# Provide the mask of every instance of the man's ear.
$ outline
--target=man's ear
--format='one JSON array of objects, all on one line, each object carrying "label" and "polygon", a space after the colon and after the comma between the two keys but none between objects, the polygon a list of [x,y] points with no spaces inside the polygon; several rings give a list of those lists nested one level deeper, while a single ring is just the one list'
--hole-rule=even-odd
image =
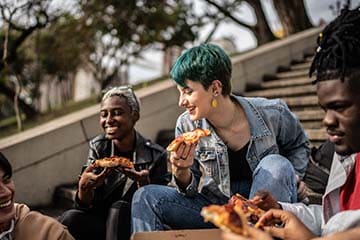
[{"label": "man's ear", "polygon": [[140,116],[139,112],[135,111],[133,111],[132,114],[132,119],[134,123],[134,124],[139,120]]},{"label": "man's ear", "polygon": [[222,84],[220,80],[213,80],[211,85],[210,87],[213,94],[220,95],[222,94]]}]

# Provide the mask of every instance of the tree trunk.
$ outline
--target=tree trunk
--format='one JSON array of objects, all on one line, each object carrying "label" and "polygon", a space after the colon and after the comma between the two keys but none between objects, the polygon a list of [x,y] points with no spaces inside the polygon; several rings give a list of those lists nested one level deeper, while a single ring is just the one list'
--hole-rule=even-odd
[{"label": "tree trunk", "polygon": [[284,36],[287,36],[297,32],[302,31],[311,27],[313,27],[308,17],[303,0],[273,0],[274,6],[276,10],[283,28]]},{"label": "tree trunk", "polygon": [[[25,102],[20,98],[18,98],[18,103],[21,110],[26,116],[27,120],[28,119],[34,118],[37,114],[38,116],[38,111],[30,105]],[[14,103],[14,97],[16,94],[14,90],[10,88],[0,81],[0,93],[4,95],[8,99],[12,102]]]},{"label": "tree trunk", "polygon": [[267,22],[260,0],[247,0],[248,4],[253,7],[255,15],[256,15],[257,23],[254,28],[254,34],[257,38],[258,42],[258,46],[268,42],[275,40],[276,38],[272,32]]}]

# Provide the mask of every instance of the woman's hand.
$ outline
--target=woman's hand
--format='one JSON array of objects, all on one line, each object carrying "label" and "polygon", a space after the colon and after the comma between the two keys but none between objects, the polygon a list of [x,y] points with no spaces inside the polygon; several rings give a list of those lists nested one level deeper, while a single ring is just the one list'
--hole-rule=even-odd
[{"label": "woman's hand", "polygon": [[[259,220],[260,226],[264,226],[264,230],[274,237],[277,237],[281,239],[288,240],[307,240],[316,236],[292,213],[283,210],[275,209],[271,209],[264,214]],[[274,223],[280,223],[283,225],[279,227],[275,226],[270,226]]]},{"label": "woman's hand", "polygon": [[175,177],[177,181],[177,184],[181,187],[185,187],[190,183],[191,179],[191,175],[190,168],[193,164],[194,160],[194,155],[196,147],[196,144],[192,144],[188,145],[189,144],[182,143],[176,151],[177,152],[171,152],[170,157],[170,161],[172,168],[172,173]]},{"label": "woman's hand", "polygon": [[94,194],[94,190],[95,188],[100,186],[103,184],[106,177],[110,171],[110,169],[104,169],[100,174],[96,174],[92,171],[96,168],[92,165],[88,165],[81,175],[78,185],[78,196],[82,203],[88,205],[90,205],[92,201]]},{"label": "woman's hand", "polygon": [[249,236],[244,236],[230,232],[227,232],[223,231],[222,236],[222,240],[273,240],[273,238],[267,233],[258,229],[251,227],[248,228]]}]

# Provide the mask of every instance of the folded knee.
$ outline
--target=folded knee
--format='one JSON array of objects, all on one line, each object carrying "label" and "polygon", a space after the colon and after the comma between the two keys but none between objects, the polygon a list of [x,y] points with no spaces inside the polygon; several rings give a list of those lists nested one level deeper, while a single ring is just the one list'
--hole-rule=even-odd
[{"label": "folded knee", "polygon": [[281,155],[277,154],[271,154],[266,156],[262,159],[257,167],[254,172],[256,172],[264,170],[268,172],[270,172],[273,177],[279,177],[283,178],[286,176],[293,176],[295,173],[294,168],[289,160]]}]

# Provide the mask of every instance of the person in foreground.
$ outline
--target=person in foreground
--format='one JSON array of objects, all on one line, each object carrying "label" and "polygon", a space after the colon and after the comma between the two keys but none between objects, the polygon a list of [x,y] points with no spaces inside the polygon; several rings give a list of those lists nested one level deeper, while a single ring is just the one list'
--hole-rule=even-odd
[{"label": "person in foreground", "polygon": [[211,223],[205,223],[200,214],[202,207],[211,204],[219,204],[227,202],[231,195],[239,193],[248,198],[253,196],[260,189],[266,189],[274,193],[276,197],[285,202],[297,202],[296,178],[302,179],[308,162],[309,154],[308,140],[298,120],[283,101],[278,99],[272,100],[261,98],[248,98],[237,96],[231,94],[231,79],[232,69],[230,57],[218,46],[211,44],[202,44],[188,50],[179,57],[173,66],[171,72],[171,77],[176,83],[180,93],[179,106],[185,108],[186,112],[179,116],[176,125],[176,136],[198,128],[210,130],[211,135],[194,144],[181,144],[178,149],[170,154],[170,161],[172,168],[173,184],[176,188],[149,185],[136,192],[133,199],[132,216],[132,228],[134,232],[161,230],[165,229],[204,228],[214,227]]},{"label": "person in foreground", "polygon": [[6,157],[0,152],[0,239],[5,240],[34,240],[32,239],[41,240],[72,240],[73,238],[65,227],[53,218],[43,215],[37,211],[32,211],[24,204],[14,203],[15,185],[12,179],[12,167]]},{"label": "person in foreground", "polygon": [[[142,186],[150,183],[159,184],[167,184],[170,179],[167,169],[167,152],[160,146],[144,138],[134,127],[139,118],[140,109],[138,100],[130,86],[113,87],[105,93],[101,101],[100,118],[100,125],[105,132],[91,140],[88,159],[85,168],[80,176],[76,198],[76,209],[72,209],[64,213],[60,219],[62,223],[68,226],[69,230],[77,240],[86,239],[94,239],[98,240],[105,239],[130,239],[130,219],[131,201],[134,191]],[[110,168],[96,169],[92,164],[95,160],[110,156],[126,157],[134,163],[135,170]]]},{"label": "person in foreground", "polygon": [[[310,75],[315,71],[317,94],[320,106],[324,109],[325,113],[323,120],[329,139],[335,146],[335,152],[327,186],[323,199],[322,205],[313,205],[307,206],[300,203],[293,204],[283,203],[277,203],[269,194],[264,194],[262,204],[266,204],[268,208],[280,208],[284,210],[270,210],[261,221],[265,222],[274,219],[282,219],[286,216],[292,216],[285,224],[284,228],[268,229],[271,235],[285,239],[305,240],[317,236],[323,236],[318,239],[360,239],[360,133],[360,12],[360,8],[352,10],[345,8],[337,18],[327,26],[319,36],[318,41],[319,46],[310,69]],[[262,237],[265,233],[252,229],[254,239],[271,239],[270,236]],[[224,234],[224,240],[246,239],[246,238],[229,234]],[[304,233],[308,237],[301,237]],[[301,227],[291,227],[295,225]]]},{"label": "person in foreground", "polygon": [[360,236],[360,227],[356,227],[348,230],[337,232],[321,237],[316,237],[295,215],[289,212],[281,210],[276,209],[272,209],[265,214],[261,219],[262,222],[273,221],[274,218],[279,220],[284,223],[284,227],[264,227],[264,231],[250,227],[248,230],[250,236],[242,236],[231,232],[225,231],[222,232],[222,240],[274,240],[273,237],[276,237],[276,239],[295,240],[350,240],[358,240]]}]

